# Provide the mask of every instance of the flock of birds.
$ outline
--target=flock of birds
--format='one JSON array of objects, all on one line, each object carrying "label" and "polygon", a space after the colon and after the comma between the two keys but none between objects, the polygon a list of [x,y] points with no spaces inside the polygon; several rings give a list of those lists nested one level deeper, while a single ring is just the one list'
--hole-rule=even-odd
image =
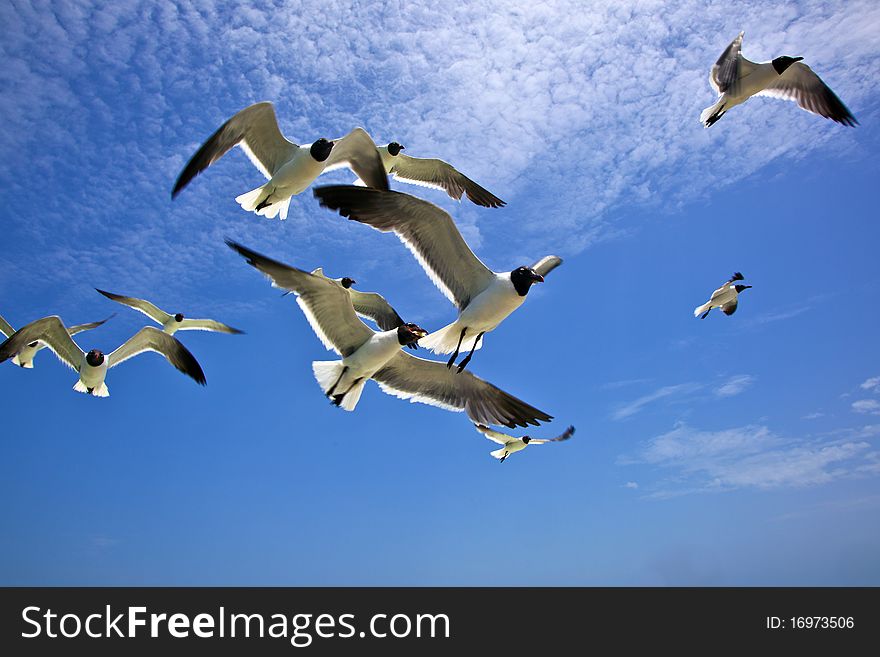
[{"label": "flock of birds", "polygon": [[[442,190],[455,199],[466,198],[485,208],[502,208],[506,203],[443,160],[407,156],[397,141],[378,147],[367,132],[358,127],[340,139],[319,139],[309,145],[296,145],[281,134],[272,103],[262,102],[243,109],[223,124],[188,161],[172,189],[174,199],[194,178],[236,146],[240,146],[268,182],[235,198],[241,208],[265,217],[286,219],[291,197],[305,191],[324,172],[347,166],[359,177],[354,184],[316,187],[313,194],[322,206],[379,231],[394,233],[413,255],[432,281],[458,310],[457,320],[433,333],[403,319],[381,294],[355,290],[352,277],[329,278],[320,267],[310,272],[276,261],[229,239],[226,244],[286,293],[292,293],[314,332],[326,348],[336,352],[341,359],[311,363],[314,376],[326,397],[336,406],[353,412],[367,381],[374,379],[383,391],[400,398],[467,413],[479,432],[502,447],[490,453],[500,461],[530,445],[568,440],[574,432],[573,426],[551,440],[511,436],[488,426],[524,427],[550,421],[553,417],[465,370],[487,335],[524,302],[530,289],[563,262],[554,254],[504,272],[491,271],[474,255],[449,214],[429,201],[389,189],[388,177]],[[108,369],[149,350],[163,355],[170,364],[203,386],[207,381],[197,360],[174,335],[178,331],[199,330],[236,334],[242,331],[211,319],[192,319],[163,311],[147,300],[96,290],[109,299],[139,311],[162,327],[145,326],[113,352],[83,351],[72,337],[101,325],[107,320],[68,327],[56,315],[39,319],[16,331],[0,316],[0,330],[7,339],[0,345],[0,363],[10,358],[22,368],[32,368],[36,353],[46,347],[79,375],[74,390],[96,396],[110,395],[105,381]],[[702,112],[700,119],[707,129],[733,107],[759,94],[797,101],[803,109],[852,127],[858,122],[842,102],[799,57],[780,56],[767,63],[754,63],[741,56],[741,32],[712,67],[709,81],[719,94],[717,102]],[[741,284],[743,274],[737,272],[693,312],[704,319],[714,307],[731,316],[737,309],[739,293],[752,286]],[[415,357],[402,349],[419,345],[437,354],[452,354],[446,363]],[[360,318],[374,322],[376,330]]]}]

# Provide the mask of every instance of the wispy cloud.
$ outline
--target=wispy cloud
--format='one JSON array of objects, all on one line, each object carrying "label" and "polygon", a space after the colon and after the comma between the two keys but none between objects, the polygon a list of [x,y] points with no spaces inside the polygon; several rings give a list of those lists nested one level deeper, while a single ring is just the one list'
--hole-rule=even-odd
[{"label": "wispy cloud", "polygon": [[727,491],[744,488],[767,489],[821,485],[845,477],[876,473],[878,455],[869,442],[858,437],[858,431],[836,439],[820,438],[799,439],[782,437],[763,425],[750,425],[721,430],[700,430],[681,423],[668,432],[647,441],[632,455],[620,457],[620,464],[649,464],[671,473],[657,484],[650,497],[665,497],[687,493]]},{"label": "wispy cloud", "polygon": [[825,414],[821,412],[813,412],[802,416],[802,419],[809,420],[820,419],[818,418],[824,417]]},{"label": "wispy cloud", "polygon": [[743,392],[755,382],[756,377],[751,375],[738,375],[730,378],[725,382],[714,390],[714,394],[719,397],[728,397],[735,396]]},{"label": "wispy cloud", "polygon": [[876,415],[880,415],[880,401],[873,399],[865,399],[852,402],[851,407],[854,412],[858,413]]},{"label": "wispy cloud", "polygon": [[634,379],[630,379],[607,382],[599,386],[600,389],[607,390],[612,390],[635,385],[650,383],[651,379],[643,378],[636,378]]},{"label": "wispy cloud", "polygon": [[638,398],[619,407],[613,411],[611,417],[615,420],[621,420],[635,415],[648,405],[659,400],[694,392],[702,387],[700,384],[692,383],[685,383],[661,387],[653,392]]},{"label": "wispy cloud", "polygon": [[872,377],[864,381],[860,386],[861,389],[873,391],[880,392],[880,376],[876,377]]},{"label": "wispy cloud", "polygon": [[629,481],[624,484],[625,488],[634,490],[639,488],[639,484],[633,481]]}]

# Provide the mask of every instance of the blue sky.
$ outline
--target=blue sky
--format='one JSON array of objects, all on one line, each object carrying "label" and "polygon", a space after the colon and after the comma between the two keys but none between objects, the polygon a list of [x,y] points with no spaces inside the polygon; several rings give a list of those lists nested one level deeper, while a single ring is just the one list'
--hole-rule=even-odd
[{"label": "blue sky", "polygon": [[[98,296],[93,287],[147,298],[170,311],[215,318],[246,330],[246,336],[178,333],[206,370],[204,390],[149,354],[111,372],[107,400],[74,394],[72,373],[44,351],[32,371],[0,366],[4,427],[0,444],[0,581],[4,584],[241,584],[880,585],[880,363],[877,346],[876,188],[880,8],[873,2],[685,3],[550,3],[509,8],[509,3],[469,3],[453,14],[435,6],[387,3],[382,9],[335,3],[281,3],[269,13],[242,3],[11,3],[1,6],[0,211],[6,234],[0,246],[0,313],[15,326],[52,313],[73,324],[118,315],[78,343],[111,350],[143,325],[142,316]],[[566,260],[493,335],[470,369],[558,418],[531,435],[554,435],[572,423],[578,433],[566,444],[531,448],[499,465],[463,415],[397,400],[369,384],[355,414],[329,406],[312,378],[309,362],[329,358],[297,308],[222,243],[227,236],[291,264],[358,279],[360,289],[382,292],[406,318],[435,330],[453,319],[453,309],[397,241],[322,210],[308,192],[295,198],[283,224],[244,213],[233,197],[260,184],[261,176],[236,149],[170,201],[173,180],[198,145],[235,111],[261,99],[274,101],[284,134],[303,143],[363,126],[381,143],[397,139],[411,155],[443,157],[510,203],[499,211],[452,202],[439,192],[391,183],[449,209],[481,259],[501,271],[555,252]],[[697,117],[716,98],[706,80],[710,64],[741,29],[747,58],[763,61],[780,54],[802,55],[855,113],[862,127],[848,130],[781,101],[754,98],[705,131]],[[691,310],[736,269],[752,284],[735,316],[694,320]],[[352,180],[340,171],[321,182]]]}]

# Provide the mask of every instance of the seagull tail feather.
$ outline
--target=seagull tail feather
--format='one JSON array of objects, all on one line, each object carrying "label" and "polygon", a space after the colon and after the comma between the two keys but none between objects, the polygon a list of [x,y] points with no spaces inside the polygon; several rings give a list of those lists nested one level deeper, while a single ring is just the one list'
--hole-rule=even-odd
[{"label": "seagull tail feather", "polygon": [[344,396],[340,405],[341,408],[347,411],[353,411],[355,408],[361,396],[363,390],[366,383],[366,378],[353,386]]},{"label": "seagull tail feather", "polygon": [[499,449],[491,452],[490,451],[490,455],[496,459],[502,459],[507,448],[503,447]]},{"label": "seagull tail feather", "polygon": [[724,99],[719,99],[715,104],[703,110],[700,117],[700,121],[708,128],[720,119],[725,112],[723,108],[724,104]]},{"label": "seagull tail feather", "polygon": [[703,313],[710,309],[712,303],[708,302],[694,309],[694,317],[697,317]]}]

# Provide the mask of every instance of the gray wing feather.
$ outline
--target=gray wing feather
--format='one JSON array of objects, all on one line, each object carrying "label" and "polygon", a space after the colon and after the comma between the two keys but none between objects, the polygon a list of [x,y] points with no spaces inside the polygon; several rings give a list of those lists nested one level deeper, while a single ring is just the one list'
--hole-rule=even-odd
[{"label": "gray wing feather", "polygon": [[375,143],[366,131],[361,128],[356,128],[343,138],[335,140],[324,171],[331,171],[347,165],[367,186],[377,189],[389,190],[388,180],[381,158]]},{"label": "gray wing feather", "polygon": [[382,232],[394,232],[411,251],[437,287],[460,309],[466,307],[471,299],[487,288],[494,279],[494,274],[475,256],[462,237],[450,215],[431,203],[400,192],[384,192],[363,187],[338,185],[318,187],[313,192],[323,206],[338,211],[341,216],[366,224]]},{"label": "gray wing feather", "polygon": [[194,356],[175,338],[152,326],[148,326],[143,328],[114,351],[108,355],[108,368],[112,368],[133,357],[145,352],[151,351],[164,356],[167,361],[177,369],[193,379],[201,385],[205,385],[206,381],[203,371]]},{"label": "gray wing feather", "polygon": [[5,361],[18,353],[29,344],[37,341],[44,344],[65,364],[78,372],[82,361],[83,352],[74,342],[60,318],[56,316],[49,316],[27,324],[0,345],[0,362]]},{"label": "gray wing feather", "polygon": [[741,32],[727,47],[713,66],[710,73],[710,81],[712,85],[719,94],[727,92],[734,96],[738,95],[738,86],[741,75],[740,64],[742,60],[741,53],[742,40],[745,33]]},{"label": "gray wing feather", "polygon": [[266,178],[271,178],[278,169],[292,158],[298,146],[284,137],[279,128],[272,102],[262,102],[250,106],[238,112],[225,123],[204,143],[187,164],[179,176],[172,191],[172,199],[195,177],[219,159],[235,146],[240,144],[253,164],[261,171]]},{"label": "gray wing feather", "polygon": [[0,315],[0,332],[7,338],[11,336],[15,331],[9,323]]},{"label": "gray wing feather", "polygon": [[374,332],[357,317],[347,290],[333,280],[306,272],[271,259],[230,240],[226,240],[227,245],[244,257],[246,261],[268,277],[275,286],[295,292],[298,296],[297,301],[314,331],[326,348],[335,351],[344,357],[349,355],[371,338]]},{"label": "gray wing feather", "polygon": [[729,316],[735,313],[737,309],[738,305],[738,298],[732,301],[724,304],[721,307],[722,312]]},{"label": "gray wing feather", "polygon": [[171,317],[170,314],[160,309],[153,304],[145,300],[112,293],[96,288],[97,292],[110,299],[116,302],[130,307],[144,314],[152,320],[164,325]]},{"label": "gray wing feather", "polygon": [[847,126],[854,127],[859,124],[851,112],[839,98],[821,79],[810,67],[798,61],[792,65],[771,85],[757,94],[796,102],[803,109]]},{"label": "gray wing feather", "polygon": [[404,324],[403,320],[400,316],[384,297],[377,293],[370,293],[349,289],[352,304],[357,314],[372,319],[384,331],[394,329]]},{"label": "gray wing feather", "polygon": [[553,255],[549,255],[534,263],[531,267],[535,272],[542,276],[546,276],[550,272],[557,267],[562,264],[563,260],[557,256]]},{"label": "gray wing feather", "polygon": [[178,327],[178,330],[197,330],[217,332],[232,334],[243,334],[243,331],[214,320],[208,319],[191,319],[185,318]]},{"label": "gray wing feather", "polygon": [[516,426],[538,425],[540,421],[550,421],[552,417],[465,370],[458,374],[444,363],[417,358],[401,351],[397,353],[387,365],[376,373],[373,377],[384,391],[400,398],[432,405],[454,411],[465,411],[474,423],[504,425],[512,428]]},{"label": "gray wing feather", "polygon": [[459,201],[464,193],[473,203],[485,207],[494,208],[503,207],[506,203],[441,159],[425,158],[417,158],[405,155],[400,153],[395,159],[390,171],[396,179],[446,191],[449,196]]},{"label": "gray wing feather", "polygon": [[532,439],[529,444],[542,444],[554,442],[561,442],[569,439],[574,434],[575,430],[574,426],[569,426],[563,433],[556,437],[548,439]]}]

